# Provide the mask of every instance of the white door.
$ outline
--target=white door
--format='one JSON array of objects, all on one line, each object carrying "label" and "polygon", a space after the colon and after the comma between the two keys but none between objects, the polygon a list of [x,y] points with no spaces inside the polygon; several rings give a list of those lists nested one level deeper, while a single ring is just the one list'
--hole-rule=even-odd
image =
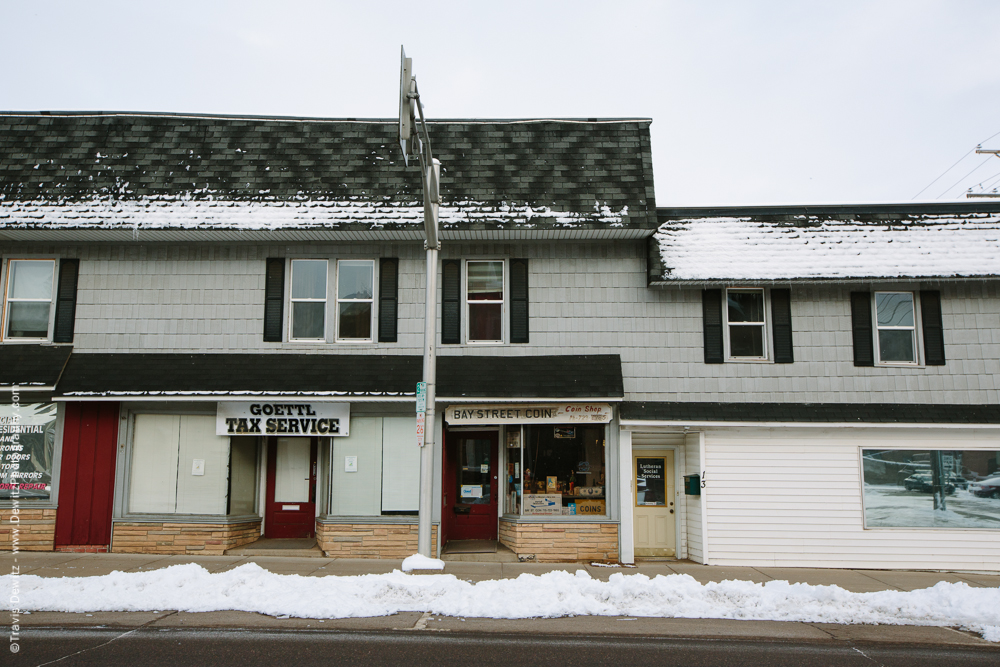
[{"label": "white door", "polygon": [[633,475],[635,496],[634,517],[634,553],[636,557],[674,557],[676,553],[675,534],[674,450],[638,450],[633,457]]}]

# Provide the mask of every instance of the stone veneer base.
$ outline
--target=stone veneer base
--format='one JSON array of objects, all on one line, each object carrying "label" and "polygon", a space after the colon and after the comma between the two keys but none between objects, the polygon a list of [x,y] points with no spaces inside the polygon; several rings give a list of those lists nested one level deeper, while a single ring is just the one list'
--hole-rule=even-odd
[{"label": "stone veneer base", "polygon": [[550,523],[518,522],[500,519],[499,541],[516,553],[520,560],[529,560],[537,562],[619,561],[618,523]]},{"label": "stone veneer base", "polygon": [[11,520],[15,515],[15,508],[0,508],[0,550],[13,551],[14,530],[17,529],[18,551],[53,551],[56,516],[56,509],[30,508],[20,507],[16,509],[17,522],[12,524]]},{"label": "stone veneer base", "polygon": [[[401,559],[417,553],[418,531],[418,524],[391,524],[379,523],[367,524],[321,523],[316,524],[317,543],[326,556],[334,558]],[[432,549],[437,550],[437,526],[433,524],[431,541]]]},{"label": "stone veneer base", "polygon": [[223,555],[226,550],[254,542],[260,537],[261,520],[232,524],[115,522],[113,526],[112,553],[143,553],[173,555]]}]

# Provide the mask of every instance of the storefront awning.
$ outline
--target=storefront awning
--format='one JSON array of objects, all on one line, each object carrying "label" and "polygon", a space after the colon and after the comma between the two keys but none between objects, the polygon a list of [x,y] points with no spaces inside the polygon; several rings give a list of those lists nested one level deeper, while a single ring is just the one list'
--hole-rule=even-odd
[{"label": "storefront awning", "polygon": [[[76,353],[71,356],[55,393],[62,400],[105,399],[206,399],[277,396],[306,396],[331,400],[414,401],[416,384],[422,379],[422,357],[414,355],[256,354]],[[616,355],[557,355],[549,356],[438,356],[438,401],[554,399],[563,400],[619,400],[624,396],[620,357]]]},{"label": "storefront awning", "polygon": [[56,385],[72,351],[72,347],[68,345],[7,344],[0,346],[0,392],[8,392],[17,387],[19,391],[51,391]]}]

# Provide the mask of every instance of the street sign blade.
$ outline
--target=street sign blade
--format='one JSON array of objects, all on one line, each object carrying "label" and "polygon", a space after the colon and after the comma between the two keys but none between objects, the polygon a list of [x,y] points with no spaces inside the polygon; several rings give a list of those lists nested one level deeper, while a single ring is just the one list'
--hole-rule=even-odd
[{"label": "street sign blade", "polygon": [[400,87],[399,100],[398,140],[403,153],[404,164],[408,166],[409,153],[408,148],[413,132],[413,108],[410,96],[412,77],[412,60],[405,55],[405,50],[401,45]]}]

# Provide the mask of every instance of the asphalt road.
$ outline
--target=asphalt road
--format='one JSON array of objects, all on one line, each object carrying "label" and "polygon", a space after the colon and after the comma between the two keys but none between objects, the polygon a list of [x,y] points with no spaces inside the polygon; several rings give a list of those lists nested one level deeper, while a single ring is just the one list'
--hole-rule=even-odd
[{"label": "asphalt road", "polygon": [[685,640],[650,637],[607,637],[400,632],[270,631],[142,628],[135,630],[37,628],[22,635],[17,655],[4,650],[0,665],[138,665],[142,667],[201,665],[250,667],[284,665],[400,665],[406,667],[459,665],[465,667],[501,665],[553,667],[595,665],[622,667],[656,666],[713,667],[767,666],[780,667],[898,666],[914,667],[951,665],[996,667],[1000,662],[1000,652],[994,648],[913,646],[897,644],[822,643],[705,639]]}]

